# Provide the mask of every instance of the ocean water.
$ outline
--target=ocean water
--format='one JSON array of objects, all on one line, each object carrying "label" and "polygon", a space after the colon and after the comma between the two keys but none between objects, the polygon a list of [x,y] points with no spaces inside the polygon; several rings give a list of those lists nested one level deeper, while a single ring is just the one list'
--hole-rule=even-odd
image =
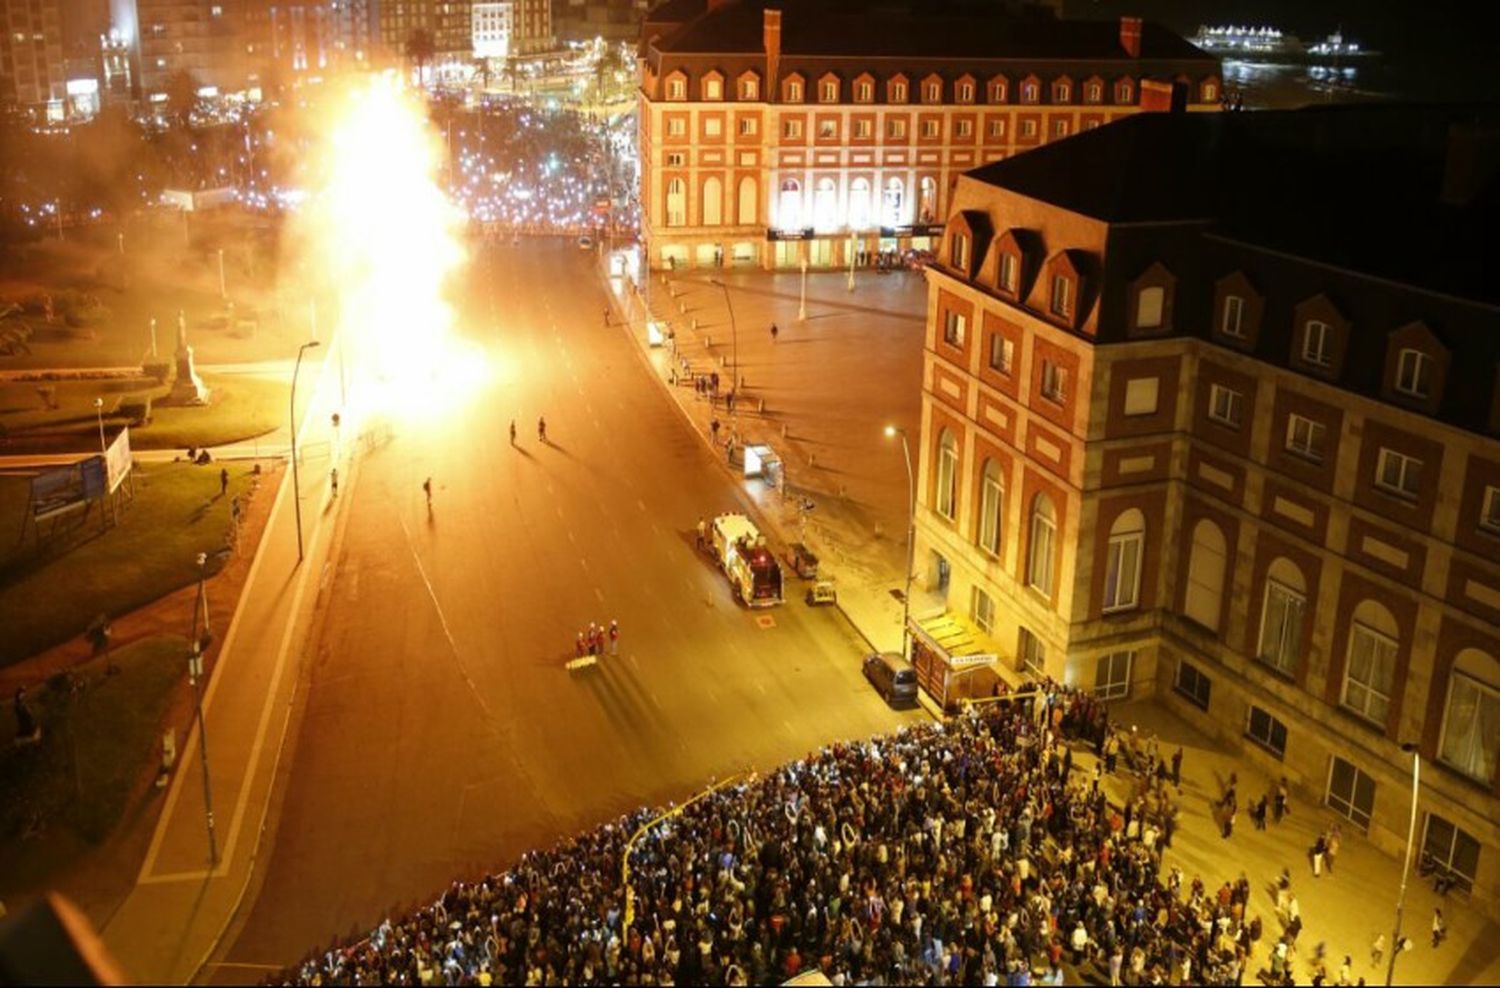
[{"label": "ocean water", "polygon": [[1282,109],[1314,104],[1343,103],[1362,101],[1493,101],[1500,98],[1500,86],[1489,72],[1480,71],[1465,59],[1455,64],[1427,58],[1392,54],[1340,65],[1288,64],[1236,61],[1224,61],[1223,70],[1226,92],[1241,92],[1246,109]]}]

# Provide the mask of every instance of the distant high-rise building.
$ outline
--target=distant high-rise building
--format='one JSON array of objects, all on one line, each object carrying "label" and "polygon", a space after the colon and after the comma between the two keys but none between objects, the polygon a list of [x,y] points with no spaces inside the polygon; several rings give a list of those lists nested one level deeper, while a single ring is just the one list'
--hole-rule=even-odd
[{"label": "distant high-rise building", "polygon": [[34,107],[63,99],[65,95],[61,26],[57,0],[0,0],[0,104]]},{"label": "distant high-rise building", "polygon": [[511,54],[513,3],[507,2],[475,2],[472,7],[473,27],[473,51],[476,58],[503,58]]}]

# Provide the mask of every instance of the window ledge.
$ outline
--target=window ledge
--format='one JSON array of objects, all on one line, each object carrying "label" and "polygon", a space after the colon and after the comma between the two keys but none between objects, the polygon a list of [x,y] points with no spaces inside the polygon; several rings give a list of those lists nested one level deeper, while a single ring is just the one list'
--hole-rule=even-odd
[{"label": "window ledge", "polygon": [[1138,601],[1125,605],[1118,605],[1111,607],[1101,607],[1101,617],[1106,618],[1117,618],[1138,613],[1141,609]]},{"label": "window ledge", "polygon": [[1372,486],[1374,491],[1404,505],[1410,506],[1416,504],[1420,495],[1389,487],[1376,481]]}]

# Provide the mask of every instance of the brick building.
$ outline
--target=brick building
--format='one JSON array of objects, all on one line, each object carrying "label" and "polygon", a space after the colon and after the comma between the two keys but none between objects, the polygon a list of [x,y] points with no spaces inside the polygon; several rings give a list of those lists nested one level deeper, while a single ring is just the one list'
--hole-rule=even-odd
[{"label": "brick building", "polygon": [[825,0],[668,0],[648,13],[642,27],[639,129],[643,236],[652,267],[742,264],[781,269],[801,264],[845,266],[852,256],[870,264],[879,252],[927,246],[940,232],[954,180],[965,170],[1146,109],[1217,108],[1221,99],[1219,63],[1162,27],[1129,17],[1117,23],[1058,20],[1047,10],[1002,6],[921,9]]},{"label": "brick building", "polygon": [[65,91],[61,23],[57,0],[0,0],[0,105],[33,108],[64,99]]},{"label": "brick building", "polygon": [[[997,653],[1006,676],[1030,668],[1109,697],[1156,695],[1199,727],[1236,745],[1271,775],[1286,775],[1388,848],[1405,843],[1413,742],[1423,755],[1421,846],[1492,906],[1500,892],[1500,478],[1500,276],[1486,243],[1500,210],[1500,110],[1371,106],[1250,114],[1147,114],[970,172],[958,181],[938,262],[930,272],[915,550],[919,576],[981,651]],[[930,685],[942,690],[946,648],[918,630],[918,652]]]}]

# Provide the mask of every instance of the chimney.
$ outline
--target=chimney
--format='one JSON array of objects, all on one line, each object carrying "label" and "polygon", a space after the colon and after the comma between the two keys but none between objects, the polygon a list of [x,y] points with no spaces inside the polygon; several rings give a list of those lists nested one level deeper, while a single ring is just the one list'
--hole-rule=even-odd
[{"label": "chimney", "polygon": [[1121,16],[1120,21],[1120,44],[1130,58],[1139,58],[1142,29],[1142,20],[1138,17]]},{"label": "chimney", "polygon": [[781,49],[782,12],[778,9],[765,8],[763,12],[763,44],[766,57],[765,88],[764,99],[769,102],[777,98],[779,78],[779,60]]}]

